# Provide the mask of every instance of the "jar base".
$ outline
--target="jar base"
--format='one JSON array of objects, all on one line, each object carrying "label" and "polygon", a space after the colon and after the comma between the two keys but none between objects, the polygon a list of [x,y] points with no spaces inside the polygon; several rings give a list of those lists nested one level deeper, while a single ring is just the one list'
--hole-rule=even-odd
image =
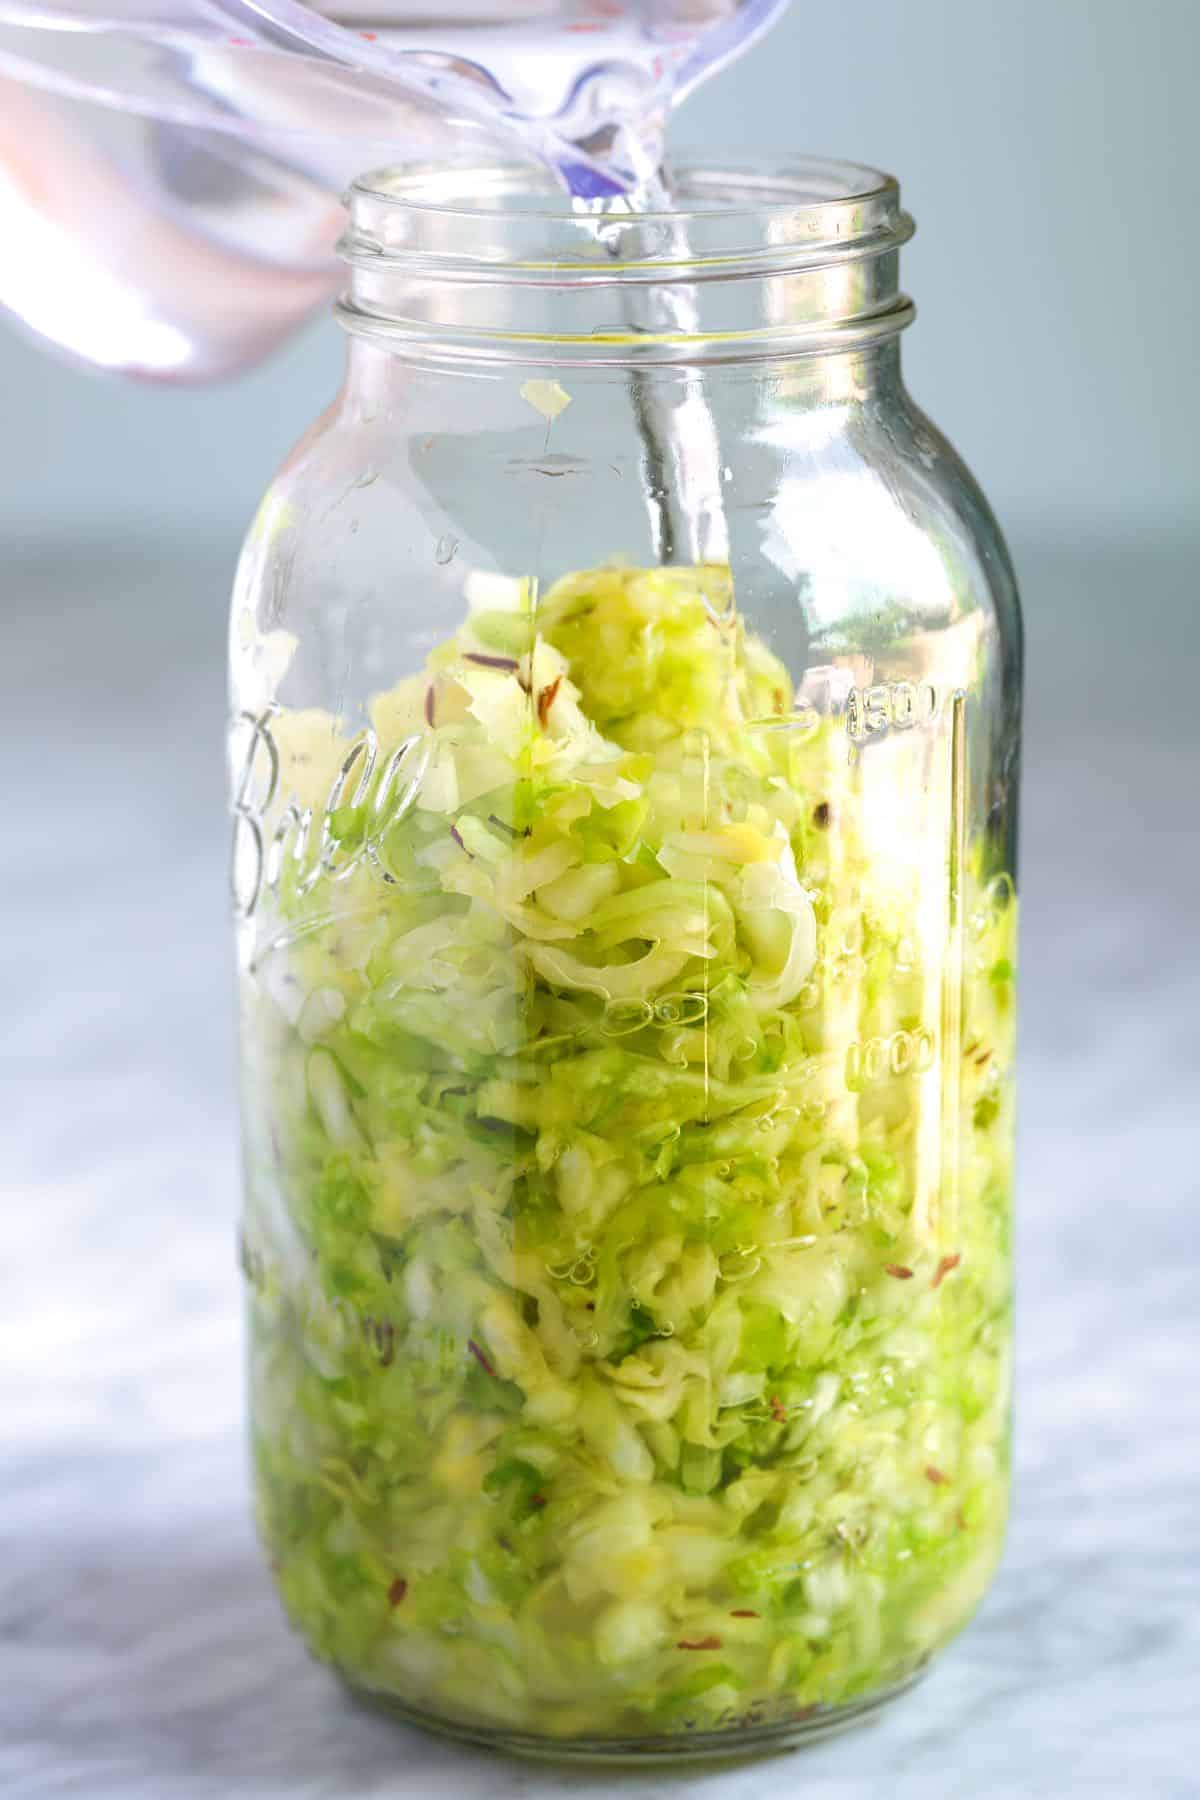
[{"label": "jar base", "polygon": [[434,1735],[524,1759],[555,1763],[639,1766],[734,1762],[799,1749],[864,1724],[915,1685],[926,1672],[926,1664],[901,1681],[859,1701],[813,1713],[805,1718],[730,1730],[682,1732],[665,1737],[557,1740],[445,1718],[423,1712],[388,1694],[362,1686],[343,1674],[338,1677],[355,1702]]}]

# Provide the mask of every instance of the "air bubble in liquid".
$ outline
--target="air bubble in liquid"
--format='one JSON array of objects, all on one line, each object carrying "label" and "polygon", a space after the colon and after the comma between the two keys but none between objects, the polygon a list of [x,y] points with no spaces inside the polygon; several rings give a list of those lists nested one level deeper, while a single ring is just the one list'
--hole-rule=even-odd
[{"label": "air bubble in liquid", "polygon": [[701,992],[686,992],[666,996],[658,1002],[654,1009],[657,1019],[662,1023],[692,1025],[699,1023],[708,1015],[708,998]]},{"label": "air bubble in liquid", "polygon": [[623,1036],[643,1029],[653,1021],[655,1014],[650,1002],[640,999],[623,998],[608,1001],[605,1005],[602,1028],[608,1036]]},{"label": "air bubble in liquid", "polygon": [[1014,898],[1015,890],[1011,875],[1004,870],[990,879],[985,889],[985,896],[988,904],[998,913],[1005,912]]}]

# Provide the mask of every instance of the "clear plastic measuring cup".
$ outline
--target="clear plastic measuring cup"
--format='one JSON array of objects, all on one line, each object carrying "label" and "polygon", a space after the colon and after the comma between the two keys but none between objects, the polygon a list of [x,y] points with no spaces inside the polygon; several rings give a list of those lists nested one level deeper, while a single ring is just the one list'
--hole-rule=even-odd
[{"label": "clear plastic measuring cup", "polygon": [[37,335],[78,360],[121,372],[174,381],[213,380],[255,363],[326,300],[336,281],[333,253],[343,185],[364,168],[416,155],[447,162],[520,153],[549,164],[580,200],[600,202],[654,184],[669,112],[704,78],[738,54],[779,15],[787,0],[459,0],[432,20],[423,0],[341,0],[320,10],[285,0],[0,0],[0,302]]}]

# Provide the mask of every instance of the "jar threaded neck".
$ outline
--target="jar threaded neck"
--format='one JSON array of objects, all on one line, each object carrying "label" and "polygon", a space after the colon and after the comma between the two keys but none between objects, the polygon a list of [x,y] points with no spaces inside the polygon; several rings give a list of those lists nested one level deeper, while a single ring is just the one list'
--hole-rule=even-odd
[{"label": "jar threaded neck", "polygon": [[338,312],[347,329],[401,347],[447,350],[485,360],[636,364],[744,360],[861,348],[896,334],[912,320],[913,306],[899,288],[899,250],[914,232],[893,179],[874,170],[837,162],[797,159],[775,164],[682,165],[675,173],[677,204],[671,212],[619,213],[577,210],[551,186],[538,186],[525,167],[478,169],[404,167],[362,178],[349,192],[349,225],[339,247],[352,279]]}]

